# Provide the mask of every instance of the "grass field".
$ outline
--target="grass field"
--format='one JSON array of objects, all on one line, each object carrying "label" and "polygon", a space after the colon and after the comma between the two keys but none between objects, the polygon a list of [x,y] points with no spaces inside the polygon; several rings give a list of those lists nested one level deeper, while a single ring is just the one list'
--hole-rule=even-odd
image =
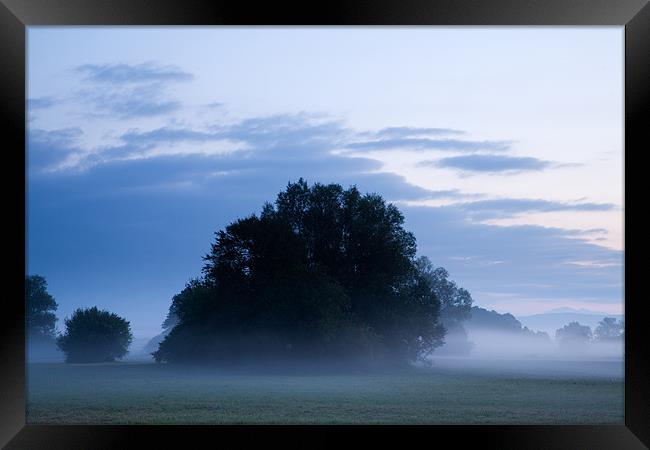
[{"label": "grass field", "polygon": [[170,367],[144,363],[122,363],[91,365],[43,364],[28,364],[27,422],[45,424],[371,424],[623,424],[623,379],[616,376],[579,376],[568,370],[541,376],[522,370],[483,370],[476,367],[439,367],[415,369],[389,373],[305,374],[236,374],[204,369]]}]

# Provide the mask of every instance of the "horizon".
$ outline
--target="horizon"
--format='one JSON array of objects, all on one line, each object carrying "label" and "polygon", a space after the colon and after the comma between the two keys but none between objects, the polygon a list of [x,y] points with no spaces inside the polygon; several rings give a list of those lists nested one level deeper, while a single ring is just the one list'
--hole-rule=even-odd
[{"label": "horizon", "polygon": [[623,27],[557,28],[367,28],[159,27],[28,27],[27,274],[44,276],[57,303],[58,328],[79,306],[105,308],[129,320],[136,339],[148,339],[158,334],[172,299],[191,277],[198,276],[215,232],[238,218],[258,211],[288,184],[297,180],[358,186],[362,192],[376,192],[403,211],[406,229],[415,233],[419,253],[450,272],[450,278],[471,292],[475,306],[523,317],[565,308],[623,316]]}]

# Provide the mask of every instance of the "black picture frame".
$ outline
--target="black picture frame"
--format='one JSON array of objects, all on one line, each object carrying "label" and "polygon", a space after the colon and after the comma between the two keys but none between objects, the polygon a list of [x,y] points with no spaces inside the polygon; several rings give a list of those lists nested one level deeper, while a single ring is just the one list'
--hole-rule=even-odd
[{"label": "black picture frame", "polygon": [[[650,447],[650,392],[649,351],[641,286],[643,264],[640,244],[642,220],[633,220],[630,214],[637,210],[631,183],[643,178],[641,159],[647,147],[646,137],[650,84],[650,7],[647,0],[428,0],[361,0],[291,3],[231,1],[186,0],[0,0],[0,90],[2,94],[1,120],[4,142],[3,193],[9,199],[3,221],[10,226],[4,237],[7,285],[13,287],[3,303],[1,336],[0,444],[9,449],[72,449],[165,447],[204,448],[224,445],[224,438],[235,438],[239,445],[295,444],[304,447],[316,445],[341,445],[351,432],[363,434],[362,438],[384,442],[397,438],[401,444],[421,439],[428,445],[440,445],[443,440],[465,445],[504,449],[536,448],[541,449],[640,449]],[[34,25],[258,25],[263,24],[296,25],[616,25],[625,27],[625,283],[626,340],[625,345],[625,425],[615,426],[316,426],[287,427],[247,426],[50,426],[25,424],[25,384],[24,319],[25,225],[25,63],[26,27]]]}]

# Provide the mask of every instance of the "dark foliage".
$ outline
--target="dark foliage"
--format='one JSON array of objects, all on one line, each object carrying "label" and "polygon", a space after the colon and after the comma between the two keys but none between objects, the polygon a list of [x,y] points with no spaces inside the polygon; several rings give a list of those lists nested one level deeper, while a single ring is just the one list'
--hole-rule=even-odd
[{"label": "dark foliage", "polygon": [[132,335],[129,322],[113,313],[101,310],[96,307],[85,309],[77,309],[70,318],[65,320],[66,332],[57,339],[57,345],[66,356],[66,362],[73,363],[109,362],[126,356],[128,348],[132,341]]},{"label": "dark foliage", "polygon": [[163,331],[149,340],[142,349],[143,353],[151,355],[157,350],[160,344],[171,331],[179,322],[177,311],[176,295],[172,300],[168,313],[162,324]]},{"label": "dark foliage", "polygon": [[473,345],[468,339],[468,334],[463,324],[470,316],[473,300],[470,293],[465,289],[458,286],[454,281],[450,280],[448,271],[441,267],[435,268],[427,257],[423,256],[416,261],[416,265],[419,271],[423,275],[441,304],[440,320],[446,331],[445,344],[440,353],[463,355],[469,354]]},{"label": "dark foliage", "polygon": [[361,194],[355,187],[345,190],[339,185],[308,184],[301,179],[279,194],[274,204],[267,203],[260,214],[237,220],[218,232],[210,253],[206,256],[202,278],[191,280],[182,292],[174,297],[170,311],[179,321],[153,354],[157,361],[202,361],[223,362],[247,359],[345,358],[373,360],[414,361],[442,344],[444,329],[438,320],[440,304],[426,277],[415,262],[416,244],[414,236],[403,228],[404,218],[398,209],[375,194]]},{"label": "dark foliage", "polygon": [[38,342],[53,341],[55,338],[55,328],[57,319],[54,313],[58,306],[55,300],[47,291],[47,283],[44,277],[38,275],[26,276],[25,283],[26,315],[26,329],[28,339],[32,342]]}]

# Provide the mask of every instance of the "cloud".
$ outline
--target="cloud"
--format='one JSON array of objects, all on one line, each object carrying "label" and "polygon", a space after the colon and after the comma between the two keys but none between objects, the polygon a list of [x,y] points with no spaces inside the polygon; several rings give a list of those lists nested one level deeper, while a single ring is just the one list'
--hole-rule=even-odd
[{"label": "cloud", "polygon": [[584,268],[594,268],[598,269],[610,267],[622,267],[622,260],[582,260],[580,261],[567,261],[565,264],[576,266]]},{"label": "cloud", "polygon": [[57,104],[53,97],[40,97],[38,98],[34,98],[28,99],[27,104],[29,110],[44,109],[49,108]]},{"label": "cloud", "polygon": [[424,135],[462,135],[466,133],[460,130],[445,128],[429,128],[407,127],[388,127],[371,134],[373,134],[378,137],[385,138],[400,138]]},{"label": "cloud", "polygon": [[325,152],[329,154],[332,149],[341,145],[352,132],[346,128],[341,121],[323,120],[311,115],[304,114],[281,114],[262,117],[249,118],[227,128],[220,129],[224,136],[234,139],[246,140],[251,146],[261,149],[274,149],[278,148],[287,149],[305,146],[318,148],[320,152]]},{"label": "cloud", "polygon": [[164,66],[149,62],[135,65],[121,64],[105,64],[101,65],[89,64],[79,66],[74,70],[85,75],[84,81],[86,85],[77,94],[77,99],[91,105],[99,114],[122,119],[127,119],[165,115],[180,109],[182,105],[179,101],[166,97],[166,91],[169,84],[192,80],[194,76],[174,66]]},{"label": "cloud", "polygon": [[[143,155],[143,151],[156,148],[166,147],[171,149],[175,146],[180,149],[182,145],[193,144],[196,153],[215,154],[215,152],[203,149],[197,144],[222,143],[230,143],[235,149],[255,152],[256,157],[264,158],[263,153],[280,152],[286,160],[312,158],[318,155],[330,155],[331,149],[337,146],[348,132],[339,121],[314,121],[311,116],[302,114],[291,115],[286,114],[245,119],[229,125],[215,125],[202,129],[184,128],[167,126],[145,131],[134,129],[127,131],[120,136],[121,145],[106,148],[102,151],[107,161],[115,157],[123,158],[129,156]],[[373,160],[372,167],[379,168],[379,163]],[[341,156],[339,160],[350,160],[350,158]]]},{"label": "cloud", "polygon": [[484,154],[475,154],[473,155],[466,155],[443,158],[436,161],[421,161],[417,166],[424,167],[433,166],[435,167],[459,169],[463,171],[486,173],[508,173],[528,171],[540,171],[552,165],[550,162],[531,157],[514,157],[502,155]]},{"label": "cloud", "polygon": [[53,130],[31,129],[29,135],[29,141],[30,145],[36,143],[60,147],[68,147],[75,146],[83,135],[83,131],[78,127],[71,128],[59,129]]},{"label": "cloud", "polygon": [[86,102],[90,103],[98,112],[122,119],[129,119],[137,117],[148,117],[166,114],[177,110],[181,108],[181,103],[177,101],[166,99],[163,95],[164,87],[158,84],[152,84],[152,85],[140,86],[133,88],[118,88],[106,90],[86,90],[79,93],[80,97]]},{"label": "cloud", "polygon": [[28,149],[27,154],[28,168],[29,174],[34,175],[40,172],[50,170],[60,165],[73,156],[82,153],[80,146],[80,141],[83,136],[83,131],[77,127],[53,130],[47,130],[32,128],[28,128],[27,141]]},{"label": "cloud", "polygon": [[536,212],[577,211],[607,211],[615,209],[617,205],[606,203],[600,203],[582,202],[568,203],[538,199],[527,199],[503,198],[501,199],[495,199],[481,200],[472,202],[458,203],[453,205],[458,209],[467,213],[475,220],[481,220],[511,217],[518,214]]},{"label": "cloud", "polygon": [[467,209],[487,211],[497,210],[501,211],[518,212],[527,212],[534,211],[538,212],[559,211],[605,211],[614,209],[616,205],[607,203],[592,203],[588,202],[574,203],[567,203],[551,201],[540,199],[521,199],[506,198],[502,199],[484,200],[458,205],[463,209]]},{"label": "cloud", "polygon": [[[160,187],[188,187],[189,183],[201,192],[231,192],[265,201],[270,188],[280,190],[289,182],[305,176],[310,182],[338,182],[345,186],[354,185],[365,191],[386,193],[389,200],[456,196],[456,191],[432,191],[407,183],[400,175],[378,172],[382,164],[373,159],[332,154],[331,150],[349,132],[340,122],[317,120],[309,115],[299,114],[251,118],[232,124],[199,129],[166,127],[143,131],[135,129],[122,134],[117,145],[93,149],[84,153],[76,168],[67,166],[66,172],[86,172],[94,181],[96,188],[103,186],[106,193],[117,188],[145,192],[147,186]],[[233,143],[234,152],[212,153],[208,151],[224,142]],[[215,172],[229,175],[215,177]]]},{"label": "cloud", "polygon": [[98,83],[114,84],[121,85],[127,83],[139,83],[188,81],[193,79],[193,75],[184,71],[174,66],[164,65],[160,65],[150,62],[135,65],[123,64],[87,64],[76,67],[76,71],[86,75],[86,80]]},{"label": "cloud", "polygon": [[[246,179],[253,186],[259,186],[270,179],[287,181],[314,173],[319,174],[317,181],[362,185],[366,189],[385,194],[390,200],[410,204],[431,200],[446,200],[473,221],[509,218],[524,213],[566,211],[605,211],[613,209],[615,205],[580,201],[565,203],[539,199],[523,199],[509,198],[476,200],[481,194],[467,194],[454,190],[429,190],[407,183],[404,178],[395,174],[381,173],[381,163],[372,159],[331,153],[355,132],[347,128],[339,121],[329,121],[306,114],[282,115],[249,118],[227,125],[215,125],[201,129],[172,127],[168,126],[144,131],[135,128],[120,135],[120,144],[81,153],[71,141],[71,131],[62,130],[48,135],[50,141],[60,135],[58,147],[70,146],[80,169],[138,159],[169,158],[170,173],[182,173],[182,167],[187,164],[192,173],[184,172],[186,177],[191,177],[196,184],[213,183],[210,174],[225,171],[239,174],[233,178],[241,180],[250,176],[258,179]],[[179,183],[184,180],[175,177],[171,180],[155,180],[152,184]],[[196,159],[187,159],[190,154],[196,155]],[[505,158],[519,161],[526,158]]]},{"label": "cloud", "polygon": [[120,136],[121,144],[100,149],[101,158],[94,163],[105,163],[113,160],[150,158],[164,154],[169,155],[194,153],[208,156],[221,157],[224,163],[225,154],[235,151],[241,153],[234,158],[228,160],[228,164],[252,165],[266,161],[271,162],[282,160],[286,166],[291,167],[298,162],[321,160],[320,164],[329,165],[333,160],[338,164],[348,161],[353,168],[362,160],[365,167],[371,170],[380,168],[379,162],[369,159],[330,155],[332,150],[348,131],[337,121],[316,121],[308,115],[298,114],[295,115],[277,115],[247,119],[228,125],[216,125],[207,128],[199,129],[172,127],[168,126],[145,131],[136,129],[130,130]]},{"label": "cloud", "polygon": [[[602,247],[574,238],[583,231],[527,225],[503,227],[467,220],[467,211],[455,205],[441,207],[407,206],[399,208],[404,212],[407,228],[417,236],[418,253],[429,256],[431,260],[446,267],[454,280],[472,292],[484,291],[507,292],[522,297],[553,297],[571,298],[589,297],[605,303],[623,302],[622,282],[620,266],[612,263],[623,260],[623,252]],[[566,264],[568,256],[573,261],[606,261],[612,264],[592,270],[585,270],[584,266]],[[448,255],[471,255],[473,262],[460,258],[451,259]],[[498,264],[481,264],[486,261],[499,261]],[[481,295],[474,295],[475,301],[481,302]]]},{"label": "cloud", "polygon": [[[618,208],[615,204],[578,201],[572,202],[563,202],[539,199],[521,198],[489,198],[484,194],[465,194],[458,191],[436,191],[440,194],[431,193],[421,198],[410,200],[406,200],[399,202],[408,206],[436,208],[447,207],[452,207],[464,214],[466,218],[475,221],[492,221],[500,219],[508,219],[529,213],[568,212],[579,212],[610,211]],[[602,228],[582,229],[580,233],[584,234],[603,233],[608,231]],[[439,202],[439,198],[448,201]]]},{"label": "cloud", "polygon": [[458,151],[467,151],[471,152],[483,150],[502,151],[510,150],[511,141],[472,141],[453,139],[406,138],[393,138],[370,141],[349,143],[345,147],[352,150],[365,151],[387,150],[398,149],[425,150]]},{"label": "cloud", "polygon": [[170,143],[187,141],[200,142],[223,139],[225,138],[222,133],[214,132],[200,131],[184,128],[163,127],[147,131],[141,131],[136,129],[128,131],[121,135],[120,139],[126,143],[133,145],[147,147],[152,144],[156,144],[165,142]]}]

